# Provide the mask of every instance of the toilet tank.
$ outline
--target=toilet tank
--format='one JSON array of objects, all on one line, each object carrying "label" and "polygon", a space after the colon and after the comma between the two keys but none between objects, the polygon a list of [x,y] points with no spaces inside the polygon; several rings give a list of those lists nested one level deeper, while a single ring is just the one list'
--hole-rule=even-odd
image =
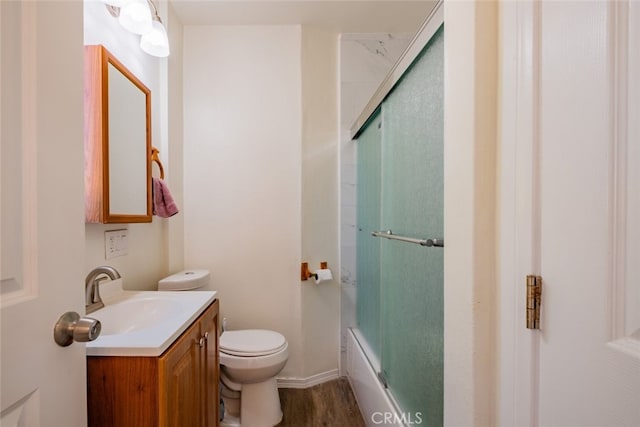
[{"label": "toilet tank", "polygon": [[210,278],[210,274],[208,270],[200,269],[191,269],[179,272],[162,279],[158,283],[158,291],[177,291],[198,289],[207,286]]}]

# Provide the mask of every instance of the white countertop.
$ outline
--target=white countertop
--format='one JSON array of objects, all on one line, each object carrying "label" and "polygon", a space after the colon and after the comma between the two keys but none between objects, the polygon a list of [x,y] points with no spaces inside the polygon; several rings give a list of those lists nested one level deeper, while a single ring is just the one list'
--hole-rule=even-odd
[{"label": "white countertop", "polygon": [[141,292],[127,291],[115,292],[103,299],[105,307],[86,316],[101,320],[102,332],[96,340],[86,344],[86,355],[91,356],[159,356],[171,345],[216,298],[217,291],[183,291],[169,292],[145,291]]}]

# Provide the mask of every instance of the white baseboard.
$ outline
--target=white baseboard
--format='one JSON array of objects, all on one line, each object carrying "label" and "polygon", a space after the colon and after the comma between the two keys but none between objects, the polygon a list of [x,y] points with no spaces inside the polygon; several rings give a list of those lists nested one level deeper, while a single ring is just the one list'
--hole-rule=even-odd
[{"label": "white baseboard", "polygon": [[339,369],[334,369],[332,370],[321,373],[305,378],[285,377],[287,378],[276,378],[278,388],[292,388],[303,389],[307,388],[332,380],[339,378]]}]

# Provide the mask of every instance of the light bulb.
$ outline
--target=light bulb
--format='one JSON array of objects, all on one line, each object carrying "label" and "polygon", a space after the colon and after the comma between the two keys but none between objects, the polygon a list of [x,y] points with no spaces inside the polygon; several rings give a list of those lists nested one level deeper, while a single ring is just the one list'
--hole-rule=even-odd
[{"label": "light bulb", "polygon": [[167,33],[165,28],[157,15],[153,19],[151,31],[148,32],[142,35],[140,45],[143,51],[153,56],[162,57],[167,57],[170,52]]},{"label": "light bulb", "polygon": [[129,31],[136,34],[144,34],[148,32],[152,29],[152,15],[147,0],[128,0],[120,10],[119,21],[122,26]]}]

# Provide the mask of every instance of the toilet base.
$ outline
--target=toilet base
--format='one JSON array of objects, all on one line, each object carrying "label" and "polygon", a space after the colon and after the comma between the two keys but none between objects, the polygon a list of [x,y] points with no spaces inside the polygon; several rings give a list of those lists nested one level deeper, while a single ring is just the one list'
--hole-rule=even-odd
[{"label": "toilet base", "polygon": [[240,420],[238,417],[229,414],[228,413],[220,423],[220,427],[241,427]]},{"label": "toilet base", "polygon": [[271,378],[263,382],[251,384],[243,384],[241,392],[240,417],[241,427],[272,427],[280,423],[283,415],[281,408],[276,379]]}]

